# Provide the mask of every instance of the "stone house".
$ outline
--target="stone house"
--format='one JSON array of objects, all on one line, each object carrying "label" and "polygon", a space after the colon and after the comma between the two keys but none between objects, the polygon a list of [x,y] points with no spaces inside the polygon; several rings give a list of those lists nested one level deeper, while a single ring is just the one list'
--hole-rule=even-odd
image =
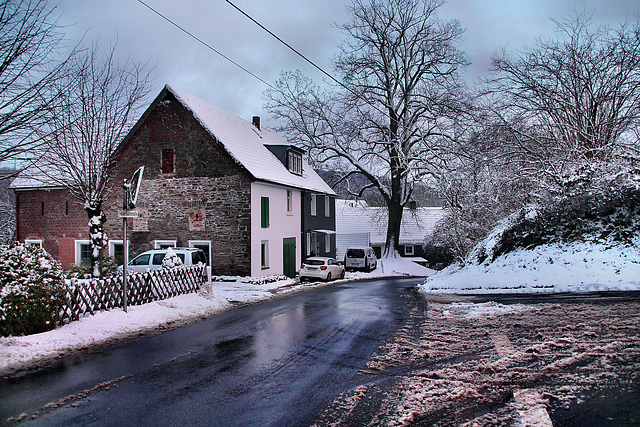
[{"label": "stone house", "polygon": [[[303,258],[307,237],[303,206],[315,199],[328,203],[330,214],[321,224],[330,236],[335,235],[335,193],[315,172],[304,159],[302,150],[290,145],[280,134],[261,128],[259,117],[249,122],[182,91],[167,85],[151,104],[115,152],[112,172],[114,189],[104,205],[107,216],[106,233],[109,238],[109,255],[122,254],[122,220],[117,216],[123,202],[119,185],[141,166],[145,166],[136,209],[139,217],[128,220],[130,258],[148,249],[170,246],[201,247],[209,257],[212,274],[262,276],[278,274],[294,275]],[[41,245],[67,268],[69,264],[83,262],[89,256],[87,218],[82,208],[65,190],[49,186],[32,179],[18,178],[12,185],[17,197],[17,240]],[[335,239],[322,242],[326,253],[335,254]]]}]

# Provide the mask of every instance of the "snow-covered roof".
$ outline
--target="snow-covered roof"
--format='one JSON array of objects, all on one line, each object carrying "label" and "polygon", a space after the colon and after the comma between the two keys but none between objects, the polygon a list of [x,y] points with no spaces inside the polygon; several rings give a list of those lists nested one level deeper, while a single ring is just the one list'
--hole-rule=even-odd
[{"label": "snow-covered roof", "polygon": [[[265,146],[270,145],[291,145],[282,135],[264,128],[259,129],[252,123],[167,84],[165,89],[174,95],[183,106],[192,112],[194,116],[208,133],[223,145],[227,152],[257,180],[264,181],[325,194],[335,195],[334,191],[313,169],[303,158],[303,172],[301,176],[289,172],[285,165]],[[11,188],[21,189],[50,188],[60,185],[47,182],[46,176],[29,174],[24,171],[12,183]]]},{"label": "snow-covered roof", "polygon": [[259,129],[251,123],[185,92],[166,84],[166,89],[176,97],[194,116],[211,135],[224,146],[228,153],[256,179],[332,195],[335,194],[331,188],[311,167],[303,158],[303,175],[292,174],[278,158],[268,149],[265,145],[290,145],[286,139],[281,135],[263,128]]},{"label": "snow-covered roof", "polygon": [[22,190],[46,188],[47,189],[62,188],[60,184],[55,182],[45,174],[41,172],[35,167],[31,167],[24,170],[18,174],[9,187],[12,189],[22,189]]},{"label": "snow-covered roof", "polygon": [[[387,209],[383,207],[369,207],[365,204],[344,200],[336,200],[336,233],[341,234],[354,234],[369,233],[371,245],[382,245],[386,242],[387,222]],[[400,245],[413,244],[423,244],[426,237],[431,234],[437,222],[443,217],[445,210],[440,207],[419,207],[415,209],[404,208],[399,241]]]}]

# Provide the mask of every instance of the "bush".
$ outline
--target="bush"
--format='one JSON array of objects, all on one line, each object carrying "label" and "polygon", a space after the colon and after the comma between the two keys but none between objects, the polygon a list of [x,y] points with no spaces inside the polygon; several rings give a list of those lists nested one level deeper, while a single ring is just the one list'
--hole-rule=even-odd
[{"label": "bush", "polygon": [[499,256],[520,248],[531,249],[537,246],[561,242],[588,241],[633,246],[635,237],[640,235],[640,188],[632,182],[625,182],[618,186],[615,182],[607,182],[607,186],[591,187],[590,191],[576,192],[560,198],[532,212],[523,210],[519,215],[514,215],[503,229],[499,230],[494,239],[487,238],[483,248],[476,249],[476,261],[482,264],[488,257],[492,263]]},{"label": "bush", "polygon": [[[69,268],[66,272],[66,277],[69,279],[92,279],[93,269],[90,265],[80,264],[71,264]],[[101,278],[108,278],[118,274],[117,267],[123,263],[116,258],[111,256],[105,256],[101,263]]]},{"label": "bush", "polygon": [[65,281],[60,264],[41,248],[30,245],[15,244],[11,246],[0,246],[0,332],[3,336],[29,334],[38,333],[54,329],[64,301]]}]

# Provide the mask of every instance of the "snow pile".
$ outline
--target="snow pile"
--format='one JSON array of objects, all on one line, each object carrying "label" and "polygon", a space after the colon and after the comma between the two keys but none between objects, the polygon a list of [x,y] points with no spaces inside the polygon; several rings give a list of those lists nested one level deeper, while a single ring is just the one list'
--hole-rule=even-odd
[{"label": "snow pile", "polygon": [[493,293],[538,293],[579,292],[621,290],[640,290],[640,238],[637,238],[633,246],[581,242],[552,244],[539,246],[529,250],[519,249],[501,256],[491,263],[487,261],[481,264],[453,265],[427,279],[420,289],[423,293],[449,293],[464,294]]},{"label": "snow pile", "polygon": [[183,266],[183,264],[181,260],[173,250],[171,247],[169,247],[162,261],[162,267],[165,268],[173,268]]}]

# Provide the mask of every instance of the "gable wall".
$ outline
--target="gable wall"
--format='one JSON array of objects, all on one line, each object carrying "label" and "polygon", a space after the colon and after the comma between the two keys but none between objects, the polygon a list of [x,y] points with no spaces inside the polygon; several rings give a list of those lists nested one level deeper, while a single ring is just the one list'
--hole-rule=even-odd
[{"label": "gable wall", "polygon": [[[137,209],[145,214],[147,221],[129,220],[130,259],[143,251],[153,248],[154,240],[176,240],[178,246],[189,246],[189,241],[211,241],[212,274],[249,275],[251,266],[250,190],[251,180],[243,170],[212,138],[183,106],[170,95],[149,112],[117,153],[113,169],[115,177],[114,182],[121,183],[124,178],[128,179],[139,166],[145,166]],[[122,204],[122,192],[119,187],[109,199],[105,206],[109,221],[106,225],[107,235],[122,238],[122,221],[116,215]],[[175,153],[175,172],[162,174],[162,149],[173,149]],[[190,225],[189,215],[202,212],[199,208],[204,208],[204,229]]]},{"label": "gable wall", "polygon": [[68,268],[75,260],[75,240],[88,240],[88,218],[83,208],[71,195],[67,190],[61,189],[57,190],[33,190],[16,192],[16,212],[17,216],[16,239],[21,242],[28,240],[42,240],[44,249],[61,262],[63,268]]}]

